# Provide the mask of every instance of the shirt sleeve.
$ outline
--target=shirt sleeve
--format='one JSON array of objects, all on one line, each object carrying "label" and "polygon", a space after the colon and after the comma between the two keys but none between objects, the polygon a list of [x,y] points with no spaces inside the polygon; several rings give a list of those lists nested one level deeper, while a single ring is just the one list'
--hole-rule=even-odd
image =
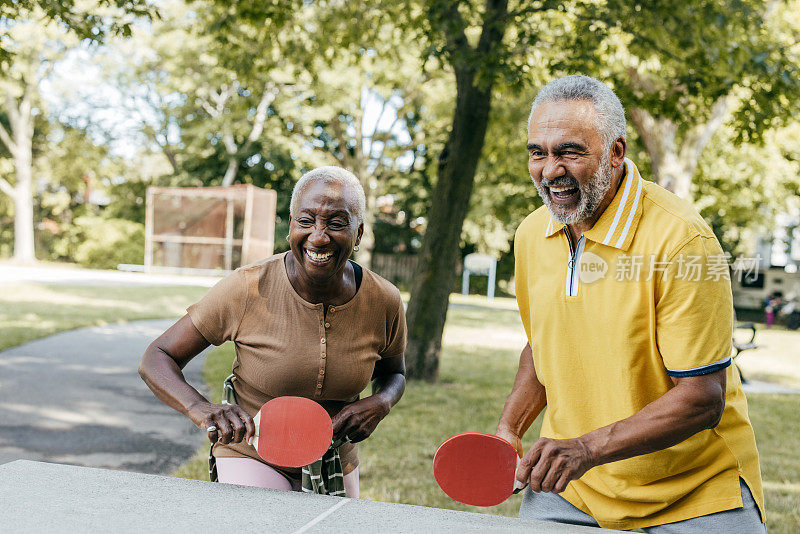
[{"label": "shirt sleeve", "polygon": [[381,357],[390,357],[397,356],[405,352],[406,344],[406,327],[405,312],[402,300],[398,292],[396,296],[396,313],[393,314],[393,318],[387,324],[387,344],[383,351],[380,352]]},{"label": "shirt sleeve", "polygon": [[208,342],[214,345],[220,345],[224,342],[235,338],[245,310],[247,298],[247,284],[243,271],[237,270],[221,280],[207,292],[201,300],[187,308],[187,312],[193,324]]},{"label": "shirt sleeve", "polygon": [[673,254],[666,269],[656,285],[656,330],[657,342],[667,373],[675,377],[696,376],[706,374],[728,367],[731,363],[733,309],[728,260],[715,238],[699,235],[692,238]]}]

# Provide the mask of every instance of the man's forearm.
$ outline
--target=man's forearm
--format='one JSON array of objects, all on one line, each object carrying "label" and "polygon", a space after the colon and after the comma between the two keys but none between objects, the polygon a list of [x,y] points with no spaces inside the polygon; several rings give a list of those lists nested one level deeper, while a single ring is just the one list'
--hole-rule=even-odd
[{"label": "man's forearm", "polygon": [[590,432],[579,438],[591,452],[593,465],[599,465],[661,450],[679,443],[701,431],[716,426],[721,416],[725,400],[725,369],[713,374],[721,373],[723,380],[703,380],[703,377],[691,377],[678,382],[675,387],[631,416],[627,418]]},{"label": "man's forearm", "polygon": [[545,389],[536,376],[530,345],[526,345],[521,354],[519,366],[512,390],[505,404],[498,426],[498,434],[507,432],[517,437],[521,438],[539,414],[545,407],[547,402]]},{"label": "man's forearm", "polygon": [[570,481],[580,478],[588,470],[599,465],[661,450],[681,442],[701,430],[715,426],[721,417],[725,399],[725,369],[708,375],[674,379],[675,387],[630,417],[571,439],[540,438],[525,455],[517,468],[516,477],[516,487],[522,487],[528,482],[533,491],[547,491],[562,492]]}]

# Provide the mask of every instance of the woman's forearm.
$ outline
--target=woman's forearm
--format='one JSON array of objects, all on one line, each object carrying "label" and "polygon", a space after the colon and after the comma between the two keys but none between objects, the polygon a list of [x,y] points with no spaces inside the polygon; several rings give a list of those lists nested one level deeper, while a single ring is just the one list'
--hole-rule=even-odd
[{"label": "woman's forearm", "polygon": [[186,381],[181,369],[193,358],[210,345],[194,326],[187,314],[149,345],[142,358],[139,367],[139,374],[158,399],[179,412],[191,417],[195,424],[201,424],[198,420],[199,415],[193,417],[190,413],[192,406],[210,402]]},{"label": "woman's forearm", "polygon": [[381,375],[374,378],[372,382],[372,386],[373,396],[378,396],[384,399],[390,406],[394,406],[401,398],[405,390],[406,380],[403,374],[398,372],[386,375]]},{"label": "woman's forearm", "polygon": [[181,369],[172,357],[153,344],[147,350],[141,360],[139,368],[139,374],[158,399],[182,414],[189,415],[190,408],[198,403],[210,402],[186,381]]}]

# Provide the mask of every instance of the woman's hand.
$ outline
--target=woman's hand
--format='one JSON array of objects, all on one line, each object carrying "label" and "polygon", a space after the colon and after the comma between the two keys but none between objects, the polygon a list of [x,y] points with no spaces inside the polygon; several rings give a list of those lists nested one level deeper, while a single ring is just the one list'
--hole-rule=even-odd
[{"label": "woman's hand", "polygon": [[208,434],[209,440],[213,443],[217,441],[224,444],[237,443],[250,440],[255,434],[255,425],[250,415],[238,405],[219,405],[208,402],[197,402],[189,408],[187,414],[197,427],[206,430],[213,428]]},{"label": "woman's hand", "polygon": [[402,354],[393,357],[383,358],[376,362],[372,380],[372,395],[348,405],[333,417],[333,441],[345,440],[355,443],[362,441],[371,435],[379,423],[389,412],[391,408],[401,397],[405,387],[405,369],[404,358]]},{"label": "woman's hand", "polygon": [[371,435],[379,423],[390,411],[391,403],[380,395],[375,394],[353,403],[342,409],[333,419],[333,441],[343,439],[355,443],[362,441]]}]

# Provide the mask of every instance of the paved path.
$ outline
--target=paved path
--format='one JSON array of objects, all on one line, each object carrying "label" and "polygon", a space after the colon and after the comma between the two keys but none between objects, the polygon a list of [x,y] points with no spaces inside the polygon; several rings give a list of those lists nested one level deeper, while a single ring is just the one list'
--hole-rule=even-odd
[{"label": "paved path", "polygon": [[85,269],[76,267],[65,267],[42,264],[31,266],[23,266],[0,262],[0,284],[31,283],[82,285],[100,286],[107,285],[123,285],[127,286],[136,285],[160,286],[165,285],[183,285],[211,287],[222,277],[206,276],[197,276],[158,274],[147,274],[136,272],[125,272],[121,271]]},{"label": "paved path", "polygon": [[749,380],[741,385],[745,393],[762,394],[784,394],[795,395],[800,394],[800,389],[794,388],[773,383],[753,380]]},{"label": "paved path", "polygon": [[[167,474],[193,455],[205,438],[188,419],[160,403],[141,380],[137,372],[138,362],[147,345],[175,321],[160,319],[81,329],[65,332],[0,352],[0,464],[19,459],[38,460],[86,466],[128,470],[146,473]],[[203,355],[190,362],[185,371],[188,381],[197,387],[203,384],[201,373]]]}]

